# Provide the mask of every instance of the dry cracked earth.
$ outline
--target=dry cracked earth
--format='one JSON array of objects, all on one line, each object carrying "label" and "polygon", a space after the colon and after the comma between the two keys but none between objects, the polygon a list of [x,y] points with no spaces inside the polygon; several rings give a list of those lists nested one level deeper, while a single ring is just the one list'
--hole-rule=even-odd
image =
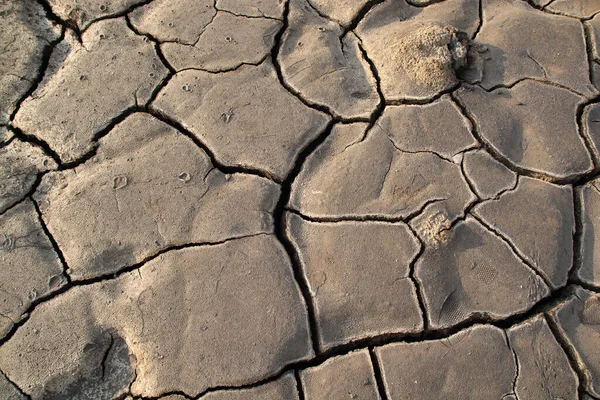
[{"label": "dry cracked earth", "polygon": [[215,400],[260,399],[600,399],[600,236],[600,88],[600,0],[0,0],[0,399],[190,399]]}]

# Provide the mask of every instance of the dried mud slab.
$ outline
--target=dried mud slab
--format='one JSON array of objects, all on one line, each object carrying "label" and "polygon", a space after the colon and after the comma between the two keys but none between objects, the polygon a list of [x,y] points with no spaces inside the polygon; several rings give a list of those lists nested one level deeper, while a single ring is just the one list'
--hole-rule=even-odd
[{"label": "dried mud slab", "polygon": [[31,191],[37,180],[39,174],[57,168],[57,166],[53,159],[46,155],[41,148],[14,138],[8,145],[0,148],[0,214],[21,200]]},{"label": "dried mud slab", "polygon": [[274,69],[270,62],[266,61],[258,66],[244,66],[234,71],[220,74],[213,74],[201,71],[183,71],[174,76],[160,93],[152,106],[180,123],[213,151],[217,160],[225,165],[247,167],[262,170],[279,179],[283,179],[288,174],[301,150],[324,130],[328,119],[325,114],[307,107],[280,85]]},{"label": "dried mud slab", "polygon": [[124,14],[130,9],[147,1],[145,0],[104,0],[100,1],[96,0],[47,0],[54,13],[62,19],[76,25],[79,29],[84,30],[88,28],[92,23],[100,19],[119,14]]},{"label": "dried mud slab", "polygon": [[190,243],[218,242],[232,238],[274,230],[272,214],[279,191],[279,186],[266,179],[251,175],[240,174],[226,175],[215,169],[207,155],[189,139],[163,123],[145,114],[133,114],[101,140],[98,155],[74,169],[45,175],[35,196],[50,231],[60,246],[69,267],[68,273],[75,280],[88,279],[113,273],[123,268],[140,262],[162,250]]},{"label": "dried mud slab", "polygon": [[581,187],[576,189],[579,197],[581,206],[582,224],[581,241],[580,266],[575,272],[578,278],[585,282],[593,285],[600,286],[600,261],[597,259],[600,254],[600,237],[596,237],[596,233],[599,228],[598,221],[600,221],[600,190],[598,186],[599,180],[597,179]]},{"label": "dried mud slab", "polygon": [[[90,151],[97,135],[110,125],[112,120],[134,106],[144,104],[149,100],[156,87],[166,75],[167,71],[156,54],[153,45],[142,37],[136,35],[128,28],[124,19],[114,19],[97,23],[82,35],[83,44],[79,44],[75,38],[65,39],[55,50],[51,64],[54,73],[47,73],[37,90],[22,105],[15,118],[15,125],[25,132],[45,141],[60,157],[63,162],[74,162]],[[62,66],[58,67],[64,59]]]},{"label": "dried mud slab", "polygon": [[571,367],[567,356],[553,334],[543,316],[539,316],[533,319],[520,324],[508,330],[507,334],[511,348],[517,361],[519,371],[515,384],[515,395],[517,399],[578,399],[578,377]]},{"label": "dried mud slab", "polygon": [[432,399],[437,398],[462,400],[502,399],[513,391],[512,384],[517,375],[515,361],[506,341],[504,332],[498,328],[486,325],[477,325],[445,339],[414,343],[396,343],[377,348],[376,353],[381,365],[383,379],[389,399]]},{"label": "dried mud slab", "polygon": [[566,302],[559,306],[552,312],[552,316],[558,324],[561,334],[565,336],[568,343],[574,350],[582,366],[583,373],[587,381],[586,390],[594,396],[600,396],[600,349],[597,344],[600,337],[600,295],[578,287]]},{"label": "dried mud slab", "polygon": [[63,273],[63,266],[50,241],[44,232],[33,204],[30,200],[26,200],[0,216],[0,263],[2,267],[0,271],[0,340],[12,329],[14,324],[19,322],[30,307],[32,303],[53,293],[66,284],[66,279]]},{"label": "dried mud slab", "polygon": [[367,399],[380,400],[375,377],[368,350],[365,349],[329,359],[322,364],[302,371],[300,376],[305,396],[308,399]]},{"label": "dried mud slab", "polygon": [[60,33],[58,28],[54,26],[46,19],[43,7],[33,0],[10,1],[4,0],[0,4],[0,15],[2,19],[0,26],[0,39],[2,43],[2,50],[0,54],[0,124],[6,124],[14,112],[20,100],[30,89],[39,75],[43,57],[51,42],[57,40]]},{"label": "dried mud slab", "polygon": [[553,289],[563,286],[567,283],[568,275],[571,268],[573,257],[573,237],[575,230],[575,220],[572,188],[568,186],[559,186],[539,180],[520,176],[518,185],[514,191],[507,192],[498,199],[489,201],[475,207],[473,213],[482,219],[485,223],[510,241],[531,265],[540,273]]},{"label": "dried mud slab", "polygon": [[369,0],[309,0],[309,2],[321,15],[325,15],[330,19],[345,27],[349,26],[364,6],[366,6]]},{"label": "dried mud slab", "polygon": [[290,4],[289,25],[283,35],[281,47],[278,58],[284,81],[310,103],[324,105],[340,116],[346,118],[368,118],[376,108],[380,100],[376,88],[376,82],[368,64],[364,59],[359,48],[359,40],[352,32],[342,38],[343,30],[338,24],[320,16],[309,4],[306,0],[292,0]]},{"label": "dried mud slab", "polygon": [[150,3],[138,8],[129,15],[130,20],[133,26],[139,31],[145,34],[149,34],[161,42],[175,42],[190,45],[194,45],[205,30],[207,25],[212,21],[216,13],[214,6],[214,0],[154,0]]},{"label": "dried mud slab", "polygon": [[595,0],[554,0],[545,8],[549,11],[567,15],[578,18],[591,18],[600,11],[600,4]]},{"label": "dried mud slab", "polygon": [[476,148],[479,144],[471,133],[471,123],[462,114],[455,104],[450,100],[449,96],[444,96],[428,105],[410,105],[390,106],[386,108],[377,125],[387,133],[398,148],[410,153],[431,152],[449,160],[469,148]]},{"label": "dried mud slab", "polygon": [[238,15],[253,17],[266,17],[278,19],[283,19],[284,2],[279,0],[216,0],[216,8],[220,10],[225,10]]},{"label": "dried mud slab", "polygon": [[478,196],[483,199],[490,199],[496,197],[505,191],[515,187],[517,183],[517,174],[506,167],[501,163],[497,161],[484,150],[478,150],[465,153],[463,160],[463,168],[466,176]]},{"label": "dried mud slab", "polygon": [[[169,392],[183,392],[193,397],[209,388],[220,386],[238,386],[258,381],[275,373],[286,364],[312,356],[305,307],[285,251],[276,239],[268,234],[250,238],[238,239],[219,245],[188,248],[165,253],[137,270],[108,281],[77,287],[37,307],[29,319],[0,349],[0,368],[33,399],[76,398],[87,392],[101,398],[112,398],[127,390],[132,381],[131,392],[133,396],[156,397]],[[103,363],[105,353],[110,359]]]},{"label": "dried mud slab", "polygon": [[466,206],[476,199],[464,180],[459,166],[429,152],[417,153],[404,152],[396,148],[391,136],[377,125],[368,133],[367,138],[361,141],[363,134],[352,125],[342,125],[335,128],[322,146],[309,156],[292,187],[289,207],[311,217],[345,218],[350,217],[381,216],[398,218],[418,217],[417,225],[435,215],[441,214],[450,222],[462,215]]},{"label": "dried mud slab", "polygon": [[488,50],[484,55],[484,72],[481,84],[484,88],[489,89],[502,85],[509,86],[525,78],[535,78],[549,81],[561,85],[585,96],[593,96],[596,92],[589,80],[588,66],[584,31],[581,23],[574,19],[543,12],[537,10],[521,0],[483,0],[483,13],[484,21],[481,30],[477,36],[477,42],[486,46]]},{"label": "dried mud slab", "polygon": [[0,126],[0,147],[2,147],[9,143],[13,138],[14,136],[13,132],[9,130],[5,127],[4,126]]},{"label": "dried mud slab", "polygon": [[549,294],[549,289],[541,279],[516,256],[505,242],[482,226],[477,220],[469,216],[465,220],[458,223],[439,240],[437,248],[429,245],[415,264],[415,275],[420,285],[430,326],[434,328],[447,328],[464,321],[475,315],[485,315],[495,319],[505,318],[528,310],[540,300]]},{"label": "dried mud slab", "polygon": [[236,389],[219,391],[213,392],[199,398],[199,400],[247,400],[251,399],[270,400],[298,400],[297,383],[292,373],[287,373],[278,380],[255,387],[246,389]]},{"label": "dried mud slab", "polygon": [[422,330],[423,324],[415,287],[409,277],[409,265],[419,252],[419,244],[404,223],[393,224],[377,222],[353,222],[317,223],[306,221],[294,214],[288,213],[286,217],[287,233],[296,248],[314,302],[320,342],[324,349],[373,336],[396,332],[413,333]]},{"label": "dried mud slab", "polygon": [[579,132],[576,118],[578,105],[585,99],[567,90],[535,81],[525,80],[508,89],[503,88],[488,92],[478,87],[465,87],[457,92],[458,98],[475,120],[480,136],[500,155],[518,167],[534,172],[546,174],[556,179],[572,179],[591,170],[593,166],[591,157]]},{"label": "dried mud slab", "polygon": [[282,26],[282,21],[267,18],[263,18],[238,16],[223,12],[219,12],[191,46],[174,42],[161,44],[161,48],[168,62],[178,71],[189,68],[217,72],[232,70],[244,64],[258,64],[269,55],[275,40],[275,36]]},{"label": "dried mud slab", "polygon": [[465,65],[467,58],[467,38],[476,29],[478,22],[478,2],[473,0],[449,0],[423,8],[415,7],[401,1],[388,1],[372,9],[358,26],[357,33],[370,57],[373,61],[381,80],[381,89],[386,101],[414,100],[421,101],[433,98],[440,93],[449,90],[458,84],[456,70]]}]

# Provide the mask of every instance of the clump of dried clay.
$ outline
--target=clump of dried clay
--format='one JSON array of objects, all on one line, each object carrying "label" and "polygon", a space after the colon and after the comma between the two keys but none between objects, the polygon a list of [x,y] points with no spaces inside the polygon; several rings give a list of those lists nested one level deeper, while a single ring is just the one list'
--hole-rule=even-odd
[{"label": "clump of dried clay", "polygon": [[422,221],[420,225],[417,228],[417,232],[419,236],[426,244],[438,249],[441,244],[446,243],[449,238],[451,223],[445,214],[439,212]]},{"label": "clump of dried clay", "polygon": [[406,74],[413,82],[428,88],[443,88],[456,81],[455,71],[467,64],[468,41],[467,36],[450,26],[430,25],[424,25],[400,38],[389,39],[387,45],[389,49],[390,65],[394,65],[396,74]]}]

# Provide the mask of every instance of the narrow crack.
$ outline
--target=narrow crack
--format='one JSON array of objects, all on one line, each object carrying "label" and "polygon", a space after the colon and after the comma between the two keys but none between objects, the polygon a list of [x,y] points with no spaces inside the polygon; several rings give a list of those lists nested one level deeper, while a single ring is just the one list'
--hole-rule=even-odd
[{"label": "narrow crack", "polygon": [[373,347],[370,347],[368,350],[374,374],[375,379],[375,383],[377,388],[380,400],[388,400],[388,398],[383,378],[382,370],[378,359]]},{"label": "narrow crack", "polygon": [[578,134],[585,146],[587,151],[588,152],[593,163],[593,172],[600,171],[600,161],[598,152],[600,149],[596,149],[596,148],[590,136],[588,135],[586,127],[586,123],[584,120],[584,116],[586,107],[596,103],[600,102],[600,95],[578,104],[576,112],[576,117],[577,128]]},{"label": "narrow crack", "polygon": [[48,2],[48,0],[35,0],[44,10],[47,19],[55,23],[60,26],[64,29],[69,29],[73,31],[79,42],[81,42],[81,33],[78,26],[70,21],[66,21],[62,19],[62,18],[55,14],[52,8]]},{"label": "narrow crack", "polygon": [[120,18],[125,17],[129,14],[137,9],[148,5],[155,0],[145,0],[138,3],[136,3],[125,9],[117,12],[101,16],[89,22],[85,28],[80,31],[80,35],[83,34],[95,24],[101,21]]},{"label": "narrow crack", "polygon": [[377,5],[384,2],[384,0],[369,0],[357,13],[352,20],[345,29],[341,36],[342,38],[345,37],[348,32],[355,30],[360,23],[371,10]]},{"label": "narrow crack", "polygon": [[34,135],[24,133],[20,128],[10,125],[9,128],[13,132],[14,137],[20,140],[31,144],[42,149],[44,153],[50,157],[58,165],[59,169],[63,164],[59,156],[48,144],[48,143]]},{"label": "narrow crack", "polygon": [[547,309],[544,314],[545,319],[556,340],[566,355],[571,368],[576,374],[578,377],[579,382],[578,393],[583,394],[589,386],[589,378],[586,372],[586,368],[583,362],[579,356],[576,350],[572,345],[569,340],[563,332],[556,320],[549,314]]},{"label": "narrow crack", "polygon": [[386,100],[386,105],[390,106],[409,105],[427,105],[432,103],[438,100],[443,96],[447,94],[452,95],[456,90],[460,88],[461,84],[462,83],[458,82],[457,83],[445,89],[440,91],[434,95],[425,99],[407,99],[409,98],[401,99],[396,99]]},{"label": "narrow crack", "polygon": [[294,370],[294,375],[296,383],[296,388],[298,396],[298,400],[305,400],[306,398],[299,370]]},{"label": "narrow crack", "polygon": [[243,17],[251,19],[268,19],[278,21],[282,21],[282,19],[270,16],[265,15],[262,11],[258,10],[261,12],[261,16],[243,14],[239,13],[233,12],[229,10],[217,8],[216,5],[214,7],[217,12],[227,13],[228,14],[239,17]]},{"label": "narrow crack", "polygon": [[230,237],[219,241],[195,243],[188,243],[181,245],[175,245],[169,246],[153,254],[134,264],[122,268],[117,271],[86,279],[74,281],[69,278],[67,284],[45,296],[41,296],[32,301],[26,315],[19,321],[15,323],[10,331],[5,337],[0,339],[0,346],[10,340],[21,326],[25,324],[29,319],[32,313],[39,305],[47,302],[65,293],[75,287],[87,286],[102,282],[110,281],[130,272],[138,270],[148,263],[167,253],[188,248],[196,248],[216,246],[224,244],[232,241],[260,236],[269,236],[273,234],[261,232],[257,233]]},{"label": "narrow crack", "polygon": [[5,372],[0,369],[0,373],[19,393],[21,395],[25,398],[29,400],[31,400],[32,399],[30,395],[28,394],[13,381],[11,380]]},{"label": "narrow crack", "polygon": [[258,176],[272,181],[281,185],[283,180],[279,177],[275,176],[269,172],[248,166],[240,165],[234,166],[222,164],[216,157],[210,148],[202,142],[190,131],[186,128],[178,121],[170,117],[151,105],[145,112],[173,128],[191,140],[194,144],[205,152],[211,161],[212,164],[224,174],[234,174],[238,173]]},{"label": "narrow crack", "polygon": [[564,177],[557,177],[546,173],[534,171],[517,166],[507,158],[500,154],[488,141],[484,139],[479,130],[479,125],[475,117],[470,113],[465,105],[459,100],[454,92],[450,94],[450,98],[460,111],[463,117],[470,121],[472,127],[471,132],[474,137],[491,156],[507,168],[517,174],[529,177],[535,179],[553,183],[559,185],[567,185],[576,184],[600,173],[600,171],[595,170],[582,174],[574,174]]},{"label": "narrow crack", "polygon": [[38,219],[44,233],[50,242],[54,251],[57,255],[59,259],[62,266],[63,271],[63,275],[66,280],[68,285],[72,284],[71,278],[67,271],[69,268],[65,258],[64,254],[53,236],[48,228],[47,224],[43,218],[43,215],[36,201],[31,197],[31,202],[33,203]]},{"label": "narrow crack", "polygon": [[423,323],[423,332],[429,332],[430,330],[428,315],[427,310],[425,303],[423,289],[416,277],[416,264],[423,254],[424,254],[426,247],[425,243],[423,241],[412,227],[413,226],[408,225],[408,229],[410,230],[412,234],[419,244],[419,248],[418,252],[409,264],[409,273],[408,277],[412,282],[415,288],[415,292],[417,299]]},{"label": "narrow crack", "polygon": [[482,28],[484,23],[483,6],[483,0],[479,0],[478,5],[478,10],[479,22],[477,27],[475,31],[471,37],[471,41],[473,41],[476,39]]},{"label": "narrow crack", "polygon": [[509,338],[507,333],[504,329],[503,332],[505,339],[506,344],[508,348],[511,352],[512,353],[515,365],[515,375],[512,384],[512,393],[517,400],[519,400],[517,394],[516,390],[517,384],[519,377],[520,369],[519,364],[518,357],[513,347],[511,346]]},{"label": "narrow crack", "polygon": [[550,291],[554,286],[546,274],[541,269],[530,262],[527,259],[510,239],[508,238],[499,230],[490,225],[482,218],[476,214],[470,213],[471,216],[475,219],[486,229],[500,239],[509,246],[513,254],[537,276],[542,280]]},{"label": "narrow crack", "polygon": [[59,36],[59,37],[45,46],[42,53],[41,64],[38,70],[37,76],[32,79],[32,84],[29,88],[18,101],[14,110],[9,117],[10,124],[12,124],[23,103],[36,91],[42,82],[50,65],[51,57],[56,47],[65,37],[65,28],[63,27]]},{"label": "narrow crack", "polygon": [[114,345],[114,337],[112,333],[109,333],[110,338],[108,346],[105,352],[101,361],[100,368],[101,366],[101,376],[100,380],[104,382],[106,375],[106,364],[111,351]]},{"label": "narrow crack", "polygon": [[279,31],[275,34],[274,41],[274,45],[271,51],[271,59],[275,69],[279,82],[286,90],[300,101],[306,106],[326,114],[333,118],[339,118],[329,107],[312,103],[307,100],[297,91],[293,88],[285,81],[280,63],[279,63],[278,58],[283,42],[283,37],[289,26],[290,0],[287,0],[284,5],[283,18],[283,24]]},{"label": "narrow crack", "polygon": [[358,46],[364,61],[368,64],[372,74],[375,79],[376,83],[376,90],[380,100],[376,108],[370,116],[369,123],[365,131],[363,139],[364,140],[369,132],[384,113],[386,106],[386,101],[381,88],[381,79],[379,73],[373,60],[369,57],[367,52],[363,45],[362,40],[359,36],[355,34],[358,40]]},{"label": "narrow crack", "polygon": [[575,229],[574,229],[572,238],[573,246],[573,259],[570,271],[569,272],[569,279],[576,279],[576,278],[581,267],[583,244],[583,212],[581,192],[577,187],[573,187],[572,192],[573,196],[574,214]]},{"label": "narrow crack", "polygon": [[445,201],[449,198],[435,198],[426,200],[417,210],[404,216],[392,216],[380,214],[345,215],[333,216],[312,216],[305,214],[298,210],[286,207],[284,209],[285,212],[293,213],[294,214],[309,222],[318,223],[333,223],[356,222],[373,222],[388,223],[392,224],[399,223],[409,224],[412,220],[417,218],[425,212],[428,207],[439,202]]}]

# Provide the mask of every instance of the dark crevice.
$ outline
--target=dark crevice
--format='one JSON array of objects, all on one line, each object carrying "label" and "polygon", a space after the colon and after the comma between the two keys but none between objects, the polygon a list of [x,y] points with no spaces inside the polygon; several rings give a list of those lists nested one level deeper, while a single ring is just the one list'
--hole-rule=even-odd
[{"label": "dark crevice", "polygon": [[10,130],[11,130],[15,138],[20,140],[31,144],[42,149],[45,154],[52,158],[59,168],[63,165],[63,164],[59,156],[48,144],[48,143],[34,135],[27,134],[23,132],[20,128],[14,126],[10,126]]},{"label": "dark crevice", "polygon": [[588,70],[590,83],[592,86],[594,81],[593,76],[593,65],[594,59],[592,45],[592,33],[590,28],[588,24],[584,22],[582,22],[585,43],[587,56],[588,60]]},{"label": "dark crevice", "polygon": [[424,99],[396,99],[386,100],[386,105],[390,106],[411,105],[427,105],[432,103],[438,100],[443,96],[447,94],[451,94],[455,91],[460,87],[461,83],[459,82],[443,90],[428,98]]},{"label": "dark crevice", "polygon": [[375,379],[375,383],[379,394],[380,400],[388,400],[388,398],[383,378],[383,376],[379,361],[375,352],[371,346],[368,350],[369,350],[369,354],[374,374]]},{"label": "dark crevice", "polygon": [[165,56],[160,47],[161,42],[149,33],[143,33],[138,30],[133,24],[130,19],[128,15],[124,18],[129,29],[137,35],[142,37],[154,43],[155,51],[158,57],[166,68],[168,69],[171,74],[175,74],[177,72],[173,66],[169,63]]},{"label": "dark crevice", "polygon": [[516,393],[516,389],[519,376],[520,369],[519,364],[518,357],[513,347],[511,346],[509,338],[507,333],[505,329],[503,332],[506,344],[508,348],[511,352],[512,353],[515,365],[515,375],[512,384],[512,393],[517,400],[518,400],[517,394]]},{"label": "dark crevice", "polygon": [[134,4],[127,8],[123,10],[113,13],[107,15],[101,16],[89,22],[85,28],[80,31],[81,34],[83,34],[93,25],[99,22],[104,20],[115,19],[120,18],[126,16],[137,9],[148,5],[155,0],[144,0],[144,1]]},{"label": "dark crevice", "polygon": [[489,224],[481,217],[474,213],[469,214],[475,219],[487,230],[503,241],[503,242],[509,246],[513,254],[525,265],[539,278],[542,280],[549,290],[555,287],[545,273],[536,266],[527,260],[527,259],[520,251],[512,241],[507,237],[499,230]]},{"label": "dark crevice", "polygon": [[38,70],[37,76],[32,79],[32,84],[29,88],[18,101],[14,110],[9,117],[9,121],[12,123],[15,117],[19,111],[24,101],[32,95],[37,90],[44,78],[47,70],[49,67],[52,54],[55,48],[65,37],[65,30],[63,27],[58,38],[48,44],[43,50],[41,60],[41,64]]},{"label": "dark crevice", "polygon": [[299,370],[295,370],[294,372],[294,376],[296,381],[296,388],[298,396],[298,400],[305,400],[306,398]]},{"label": "dark crevice", "polygon": [[274,40],[274,45],[271,51],[271,59],[275,69],[280,84],[290,93],[305,105],[313,109],[317,110],[330,116],[335,118],[335,113],[330,109],[324,105],[314,104],[305,99],[301,94],[290,86],[285,80],[283,76],[282,69],[279,63],[278,58],[279,53],[283,44],[283,36],[289,25],[290,1],[291,0],[287,0],[284,5],[283,18],[283,25],[275,35]]},{"label": "dark crevice", "polygon": [[[600,101],[600,95],[579,104],[578,104],[576,112],[576,119],[578,130],[578,134],[583,142],[589,155],[592,160],[594,169],[593,168],[593,172],[599,171],[600,167],[600,160],[598,159],[599,155],[598,152],[600,149],[596,149],[590,137],[587,133],[586,125],[586,121],[584,121],[584,115],[586,107]],[[588,173],[583,176],[589,175]]]},{"label": "dark crevice", "polygon": [[344,31],[341,36],[343,39],[347,33],[356,29],[359,24],[370,11],[377,5],[384,2],[384,0],[369,0],[357,13],[349,24],[345,27]]},{"label": "dark crevice", "polygon": [[307,309],[307,314],[312,344],[315,354],[320,354],[320,345],[314,301],[310,291],[308,282],[303,270],[298,252],[292,241],[288,236],[286,231],[287,225],[285,215],[286,207],[289,201],[291,194],[291,188],[294,181],[300,172],[309,155],[313,153],[325,140],[330,134],[337,121],[332,120],[320,134],[300,152],[291,171],[282,183],[282,191],[274,212],[275,228],[275,235],[284,247],[289,256],[293,267],[294,277],[302,293]]},{"label": "dark crevice", "polygon": [[567,357],[569,363],[571,368],[576,374],[578,376],[579,384],[578,391],[580,394],[585,393],[585,389],[589,387],[589,381],[588,376],[585,372],[586,369],[577,352],[559,326],[555,319],[546,312],[544,316],[549,327],[558,343]]},{"label": "dark crevice", "polygon": [[112,333],[109,333],[110,338],[109,343],[101,361],[100,367],[101,369],[101,381],[104,381],[106,376],[106,363],[112,349],[114,345],[114,337]]},{"label": "dark crevice", "polygon": [[376,108],[371,115],[363,139],[367,136],[368,132],[374,127],[376,123],[383,114],[385,110],[386,103],[381,87],[381,81],[379,73],[374,63],[370,57],[369,57],[367,52],[363,45],[362,40],[356,35],[358,39],[358,46],[362,56],[366,63],[368,64],[372,74],[374,76],[376,83],[376,90],[380,100]]},{"label": "dark crevice", "polygon": [[475,188],[474,184],[469,177],[465,169],[465,166],[464,157],[463,155],[463,159],[460,164],[460,169],[464,180],[472,194],[476,196],[477,200],[475,201],[479,202],[483,202],[483,200],[479,195],[476,189]]},{"label": "dark crevice", "polygon": [[420,258],[424,253],[426,248],[425,244],[414,229],[409,225],[408,227],[412,234],[419,244],[419,248],[418,252],[415,256],[411,261],[409,265],[409,274],[408,276],[415,288],[415,292],[417,299],[420,311],[423,324],[423,331],[426,332],[430,331],[429,321],[427,313],[427,309],[425,303],[423,289],[416,277],[416,264]]},{"label": "dark crevice", "polygon": [[580,279],[576,278],[572,278],[568,280],[570,284],[573,284],[579,286],[586,290],[596,293],[600,294],[600,286],[599,284],[595,284],[583,281]]},{"label": "dark crevice", "polygon": [[68,21],[64,20],[54,13],[54,12],[47,0],[36,0],[38,4],[40,4],[44,10],[47,19],[59,25],[64,29],[68,29],[72,30],[77,38],[77,39],[81,44],[81,33],[78,26],[72,21]]},{"label": "dark crevice", "polygon": [[117,271],[90,278],[79,280],[73,280],[69,278],[67,284],[52,292],[45,296],[41,296],[32,301],[30,306],[21,320],[15,323],[10,331],[5,337],[0,339],[0,346],[10,340],[19,328],[28,321],[31,314],[39,305],[63,294],[73,287],[83,286],[87,286],[102,282],[110,281],[130,272],[138,270],[145,265],[166,253],[189,248],[194,248],[216,246],[224,244],[232,241],[260,236],[267,236],[272,235],[269,233],[260,233],[236,236],[213,242],[191,243],[169,246],[145,258],[139,262],[122,268]]},{"label": "dark crevice", "polygon": [[479,22],[477,27],[471,38],[471,41],[474,41],[480,32],[482,28],[484,23],[483,6],[483,0],[479,0],[478,7]]},{"label": "dark crevice", "polygon": [[4,371],[0,370],[0,374],[18,391],[20,395],[29,400],[31,400],[31,396],[26,393],[13,381],[9,378],[7,374],[4,373]]},{"label": "dark crevice", "polygon": [[304,214],[298,210],[285,207],[284,211],[292,213],[309,222],[318,223],[333,223],[356,222],[371,222],[388,223],[392,224],[397,223],[403,223],[407,224],[422,215],[428,207],[436,203],[448,200],[448,198],[434,198],[426,201],[416,210],[405,216],[390,216],[379,214],[348,215],[330,216],[311,216]]},{"label": "dark crevice", "polygon": [[499,153],[488,141],[484,139],[479,130],[479,125],[475,117],[470,113],[466,107],[457,97],[455,93],[451,93],[450,98],[460,111],[463,116],[471,123],[472,127],[471,132],[474,137],[491,156],[507,168],[517,174],[544,181],[553,183],[559,185],[576,185],[586,180],[591,176],[596,176],[599,172],[595,170],[582,174],[574,174],[564,177],[558,177],[545,173],[533,171],[518,166]]},{"label": "dark crevice", "polygon": [[320,17],[327,20],[337,24],[337,22],[332,20],[329,16],[324,13],[313,4],[311,0],[305,0],[306,2],[313,11]]},{"label": "dark crevice", "polygon": [[54,251],[57,255],[60,261],[63,268],[63,275],[69,285],[72,283],[69,275],[67,271],[69,268],[63,253],[55,239],[49,230],[45,221],[43,218],[43,215],[36,201],[32,198],[31,200],[37,213],[38,219],[44,233],[50,242],[52,246]]},{"label": "dark crevice", "polygon": [[157,119],[175,129],[188,138],[206,153],[213,165],[225,174],[233,174],[237,173],[253,175],[268,179],[278,184],[282,184],[282,179],[266,171],[242,165],[232,166],[225,165],[218,161],[213,152],[192,133],[179,122],[151,106],[145,111]]},{"label": "dark crevice", "polygon": [[410,343],[434,341],[447,338],[476,325],[487,324],[505,330],[537,316],[555,307],[570,297],[575,289],[576,285],[569,285],[553,291],[552,295],[540,301],[528,310],[514,314],[504,319],[494,319],[484,313],[475,314],[466,320],[449,328],[435,329],[418,333],[393,333],[377,335],[371,337],[350,342],[330,348],[310,359],[291,363],[284,366],[277,372],[262,380],[250,384],[237,386],[224,386],[214,387],[203,392],[200,397],[204,394],[221,390],[254,388],[274,381],[289,372],[317,366],[331,358],[346,355],[354,351],[383,346],[394,343]]},{"label": "dark crevice", "polygon": [[405,2],[414,7],[420,8],[424,8],[434,4],[439,3],[444,1],[446,0],[430,0],[425,3],[420,3],[414,0],[405,0],[407,1]]},{"label": "dark crevice", "polygon": [[576,278],[581,267],[582,244],[583,228],[583,223],[581,191],[574,187],[572,191],[574,210],[574,223],[575,223],[572,240],[573,242],[573,259],[571,268],[569,272],[569,279],[576,279]]}]

